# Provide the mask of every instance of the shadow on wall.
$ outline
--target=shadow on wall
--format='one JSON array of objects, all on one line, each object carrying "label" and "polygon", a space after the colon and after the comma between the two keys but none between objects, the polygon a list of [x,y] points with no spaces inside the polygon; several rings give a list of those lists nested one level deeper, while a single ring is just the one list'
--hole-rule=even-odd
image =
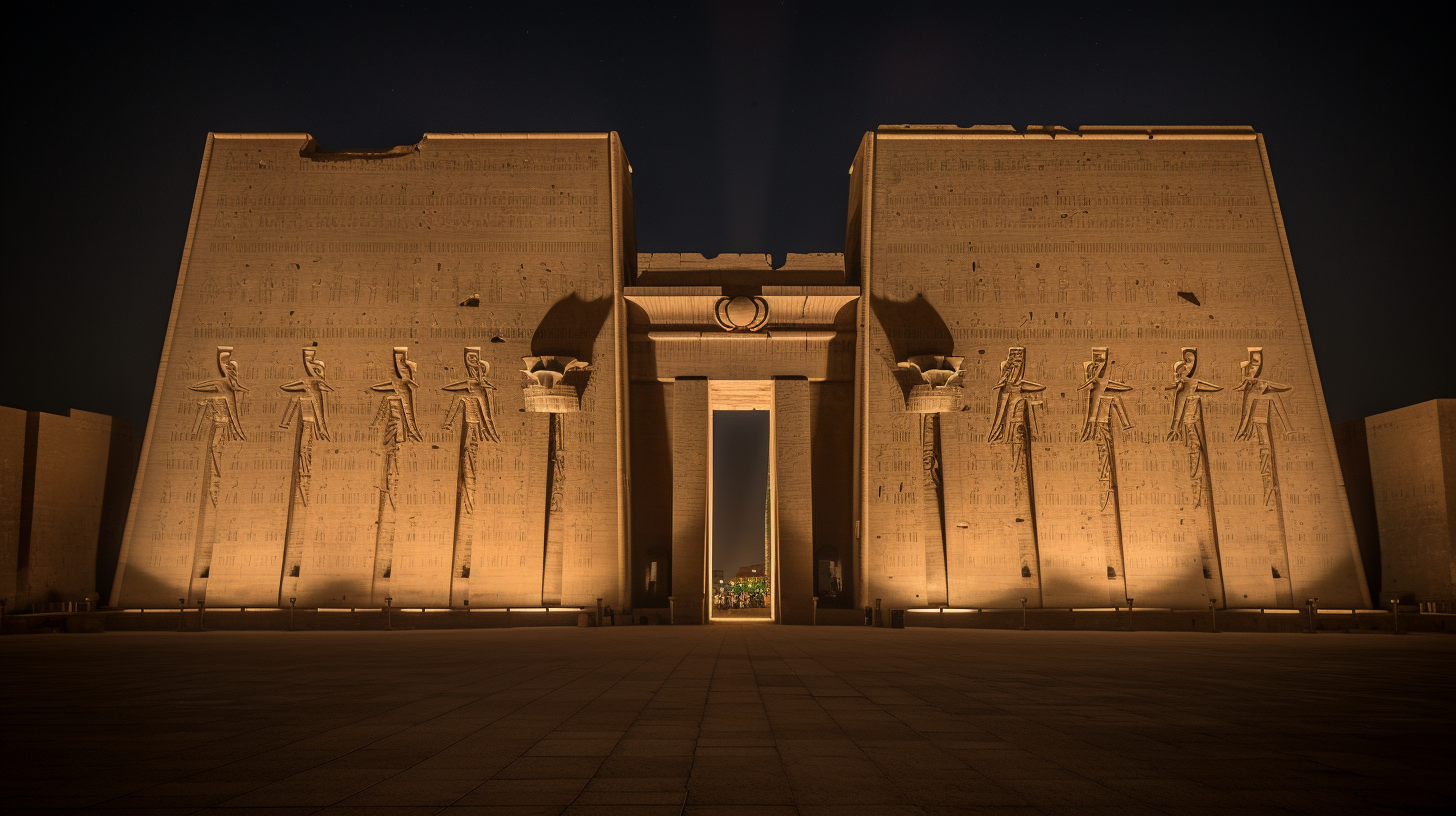
[{"label": "shadow on wall", "polygon": [[[543,317],[531,339],[531,355],[536,356],[570,357],[593,365],[597,362],[593,356],[594,344],[612,310],[612,297],[604,297],[593,300],[584,300],[575,292],[554,304]],[[562,382],[575,386],[578,394],[584,393],[590,378],[590,371],[577,369],[568,373]]]},{"label": "shadow on wall", "polygon": [[923,382],[916,372],[897,368],[897,364],[917,355],[954,355],[954,338],[949,328],[937,311],[921,294],[908,301],[898,301],[871,296],[870,305],[873,313],[886,333],[890,347],[890,358],[885,360],[885,365],[891,369],[902,390],[902,397],[908,398],[910,388]]}]

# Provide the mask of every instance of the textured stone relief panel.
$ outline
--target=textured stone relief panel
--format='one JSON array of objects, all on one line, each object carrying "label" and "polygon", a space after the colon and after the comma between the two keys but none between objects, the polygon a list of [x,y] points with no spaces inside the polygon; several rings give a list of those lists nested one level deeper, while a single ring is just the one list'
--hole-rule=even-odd
[{"label": "textured stone relief panel", "polygon": [[33,492],[29,514],[28,541],[23,540],[18,585],[24,596],[16,599],[18,608],[30,604],[80,599],[96,590],[96,560],[115,422],[112,417],[73,409],[68,417],[40,412],[30,414],[33,425]]},{"label": "textured stone relief panel", "polygon": [[786,624],[813,624],[814,504],[810,399],[810,383],[803,380],[779,380],[773,382],[773,485],[774,517],[776,522],[778,605],[779,618]]},{"label": "textured stone relief panel", "polygon": [[682,380],[671,384],[668,390],[668,413],[671,419],[672,480],[672,610],[675,622],[706,623],[705,593],[708,522],[707,510],[709,457],[708,444],[710,416],[707,380]]},{"label": "textured stone relief panel", "polygon": [[1382,569],[1381,600],[1401,599],[1403,603],[1456,600],[1456,548],[1452,548],[1456,529],[1456,400],[1435,400],[1369,417],[1365,420],[1372,482],[1379,528]]},{"label": "textured stone relief panel", "polygon": [[[544,552],[546,417],[523,412],[521,358],[562,352],[560,345],[591,347],[594,376],[581,395],[582,413],[565,427],[567,459],[593,488],[568,506],[563,562],[580,570],[562,584],[560,603],[585,604],[615,594],[617,550],[613,330],[608,314],[615,289],[612,256],[608,138],[428,138],[416,146],[370,157],[310,154],[302,136],[215,137],[210,144],[120,575],[118,602],[131,606],[173,604],[192,587],[212,605],[273,605],[292,597],[309,606],[440,606],[469,599],[473,606],[540,606]],[[470,386],[489,364],[495,439],[479,411],[485,386]],[[597,319],[545,323],[590,303]]]},{"label": "textured stone relief panel", "polygon": [[[872,595],[917,606],[923,593],[902,575],[914,549],[885,539],[908,536],[901,516],[882,494],[901,491],[907,416],[891,369],[905,345],[936,345],[918,352],[964,356],[965,411],[943,421],[947,548],[951,603],[962,606],[1013,606],[1039,589],[1047,606],[1109,606],[1130,595],[1146,606],[1205,606],[1221,582],[1229,606],[1289,605],[1315,594],[1325,603],[1360,605],[1355,550],[1317,384],[1259,146],[1255,139],[1162,140],[886,138],[875,143],[869,280],[867,476]],[[1008,413],[1004,370],[1019,350],[1038,405],[1022,402],[1030,444],[1021,452]],[[1190,443],[1188,390],[1167,387],[1181,377],[1219,385],[1223,391],[1199,391]],[[1196,350],[1196,373],[1175,373],[1187,347]],[[922,304],[919,317],[894,314],[882,304]],[[1247,422],[1243,402],[1250,389],[1257,395]],[[1024,563],[1034,543],[1041,570]],[[1216,547],[1221,571],[1205,563]]]}]

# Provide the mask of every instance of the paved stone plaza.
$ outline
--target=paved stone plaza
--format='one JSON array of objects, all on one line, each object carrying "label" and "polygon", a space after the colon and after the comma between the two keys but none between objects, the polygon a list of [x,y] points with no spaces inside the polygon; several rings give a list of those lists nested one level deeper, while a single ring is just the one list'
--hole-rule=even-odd
[{"label": "paved stone plaza", "polygon": [[1456,639],[1440,635],[1264,635],[777,627],[751,625],[473,631],[124,633],[4,637],[4,809],[10,813],[80,809],[144,813],[323,814],[826,814],[1021,814],[1374,813],[1450,809],[1456,802],[1448,764],[1456,720],[1451,691]]}]

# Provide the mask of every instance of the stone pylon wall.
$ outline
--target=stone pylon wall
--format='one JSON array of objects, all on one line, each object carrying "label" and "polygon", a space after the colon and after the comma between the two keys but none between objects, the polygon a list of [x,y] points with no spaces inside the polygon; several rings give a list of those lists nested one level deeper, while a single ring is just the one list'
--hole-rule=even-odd
[{"label": "stone pylon wall", "polygon": [[[624,544],[620,282],[632,257],[626,160],[614,134],[435,136],[382,154],[321,154],[305,134],[209,136],[112,601],[123,608],[205,602],[215,606],[371,606],[460,606],[594,605],[598,597],[617,603]],[[524,357],[586,360],[590,369],[569,371],[562,385],[580,398],[572,413],[526,412]],[[572,403],[547,394],[540,404]]]},{"label": "stone pylon wall", "polygon": [[[864,282],[859,383],[864,401],[861,502],[866,601],[913,608],[946,593],[951,606],[1109,607],[1133,598],[1144,607],[1205,607],[1211,597],[1231,607],[1298,606],[1316,596],[1324,607],[1369,605],[1322,394],[1262,139],[1244,127],[1185,131],[1132,128],[1034,129],[883,128],[864,143],[854,168],[849,253]],[[916,354],[959,358],[962,409],[939,413],[933,439],[927,415],[908,411],[904,362]]]}]

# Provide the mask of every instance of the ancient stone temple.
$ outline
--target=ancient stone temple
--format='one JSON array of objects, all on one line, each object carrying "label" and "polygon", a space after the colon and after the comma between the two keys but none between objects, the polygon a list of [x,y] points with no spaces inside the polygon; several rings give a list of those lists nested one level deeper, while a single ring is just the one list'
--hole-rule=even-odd
[{"label": "ancient stone temple", "polygon": [[767,256],[638,254],[634,236],[631,170],[616,134],[427,134],[420,143],[379,153],[322,153],[306,134],[212,134],[207,143],[112,601],[115,606],[244,606],[575,607],[605,602],[620,610],[660,610],[677,624],[713,620],[714,582],[740,565],[714,563],[714,416],[721,411],[763,411],[770,419],[765,547],[756,550],[771,587],[753,594],[766,619],[807,624],[830,609],[1044,607],[1298,607],[1317,596],[1322,606],[1368,607],[1368,596],[1263,139],[1249,128],[894,126],[866,134],[851,167],[844,253],[788,256],[776,269]]}]

